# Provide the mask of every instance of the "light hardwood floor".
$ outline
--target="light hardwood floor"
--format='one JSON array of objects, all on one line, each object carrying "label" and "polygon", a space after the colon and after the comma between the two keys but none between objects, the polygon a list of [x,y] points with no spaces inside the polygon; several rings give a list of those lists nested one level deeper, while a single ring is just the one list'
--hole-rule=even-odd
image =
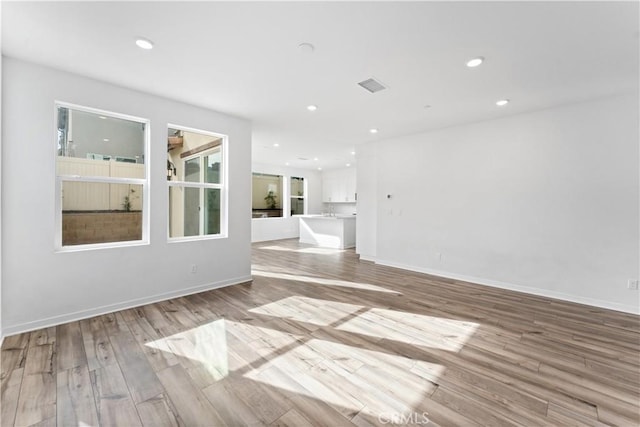
[{"label": "light hardwood floor", "polygon": [[358,262],[355,252],[315,249],[290,240],[253,245],[254,283],[234,286],[5,338],[1,358],[1,426],[35,426],[156,426],[276,425],[280,426],[405,425],[525,425],[639,425],[640,319],[636,316]]}]

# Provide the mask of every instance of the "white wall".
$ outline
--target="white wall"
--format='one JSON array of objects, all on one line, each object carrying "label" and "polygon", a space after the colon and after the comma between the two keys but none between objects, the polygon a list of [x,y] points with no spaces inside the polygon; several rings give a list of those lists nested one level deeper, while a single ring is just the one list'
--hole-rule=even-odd
[{"label": "white wall", "polygon": [[[2,275],[3,277],[2,268],[2,227],[0,226],[0,345],[1,347],[4,337],[4,333],[2,319]],[[0,201],[2,196],[2,153],[3,149],[2,142],[2,120],[0,120]],[[2,94],[3,68],[3,58],[0,53],[0,119],[2,118]],[[0,1],[0,22],[2,22],[2,5]],[[2,223],[2,209],[0,209],[0,224]],[[2,42],[1,31],[0,32],[0,46],[2,46]]]},{"label": "white wall", "polygon": [[[359,169],[358,252],[381,263],[421,271],[636,313],[640,312],[638,291],[627,290],[627,279],[638,279],[640,272],[639,224],[639,161],[638,94],[609,98],[379,142],[359,149],[358,165]],[[364,229],[376,237],[361,238]]]},{"label": "white wall", "polygon": [[[4,57],[2,129],[3,148],[2,183],[2,316],[4,332],[8,334],[105,312],[218,286],[250,280],[250,236],[251,130],[248,122],[211,111]],[[54,252],[55,100],[151,119],[150,177],[150,245],[61,253]],[[193,242],[167,243],[168,194],[166,176],[167,122],[229,135],[229,238]],[[198,264],[197,274],[190,273],[191,264]]]},{"label": "white wall", "polygon": [[368,144],[358,147],[357,180],[358,192],[357,209],[358,215],[356,221],[356,251],[362,260],[375,260],[377,244],[377,204],[378,200],[377,196],[378,192],[377,187],[378,178],[377,171],[377,146],[374,144]]},{"label": "white wall", "polygon": [[[306,196],[307,200],[307,214],[318,214],[322,212],[322,191],[321,176],[319,172],[308,170],[275,165],[269,165],[257,163],[253,163],[252,168],[252,172],[286,176],[285,185],[288,188],[290,176],[301,177],[305,180],[307,192]],[[252,242],[275,240],[299,237],[299,229],[298,218],[294,217],[286,217],[282,218],[259,218],[253,219],[251,224]],[[288,189],[284,192],[288,195]]]}]

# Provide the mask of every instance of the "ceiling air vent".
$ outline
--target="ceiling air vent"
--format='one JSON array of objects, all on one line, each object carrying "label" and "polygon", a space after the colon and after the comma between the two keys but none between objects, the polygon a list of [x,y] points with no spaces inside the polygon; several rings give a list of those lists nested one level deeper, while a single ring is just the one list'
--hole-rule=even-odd
[{"label": "ceiling air vent", "polygon": [[375,93],[383,90],[387,88],[381,83],[374,78],[370,78],[365,80],[358,83],[358,85],[359,85],[371,93]]}]

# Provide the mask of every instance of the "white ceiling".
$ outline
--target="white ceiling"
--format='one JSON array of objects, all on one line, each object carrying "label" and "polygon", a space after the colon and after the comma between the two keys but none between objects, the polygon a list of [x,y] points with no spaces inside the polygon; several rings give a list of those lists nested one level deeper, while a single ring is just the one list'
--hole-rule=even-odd
[{"label": "white ceiling", "polygon": [[[468,122],[485,120],[638,89],[639,15],[638,2],[408,2],[312,2],[308,3],[186,2],[2,2],[2,50],[4,54],[253,120],[253,161],[309,168],[334,168],[354,161],[351,152],[363,143]],[[355,84],[373,75],[388,86],[388,90],[372,95]],[[143,36],[155,42],[155,49],[145,52],[134,45],[136,36]],[[485,56],[485,64],[475,69],[466,68],[465,61],[476,56]],[[313,43],[316,52],[307,55],[297,48],[302,42]],[[494,102],[504,97],[512,100],[507,107],[497,108]],[[319,106],[313,114],[305,109],[310,103]],[[377,136],[367,132],[372,127],[381,129]]]}]

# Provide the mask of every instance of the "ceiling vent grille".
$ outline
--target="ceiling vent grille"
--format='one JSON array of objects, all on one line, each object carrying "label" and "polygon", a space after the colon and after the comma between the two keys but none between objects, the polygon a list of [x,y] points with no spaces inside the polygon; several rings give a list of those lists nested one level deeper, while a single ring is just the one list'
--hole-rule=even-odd
[{"label": "ceiling vent grille", "polygon": [[367,79],[358,83],[358,85],[359,85],[371,93],[375,93],[383,90],[387,88],[383,85],[383,84],[372,77],[372,78]]}]

